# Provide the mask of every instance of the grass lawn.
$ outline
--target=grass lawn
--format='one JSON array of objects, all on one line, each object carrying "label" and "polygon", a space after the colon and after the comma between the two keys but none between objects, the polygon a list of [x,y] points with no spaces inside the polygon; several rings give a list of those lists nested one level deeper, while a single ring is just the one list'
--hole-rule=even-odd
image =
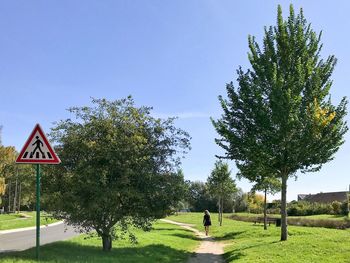
[{"label": "grass lawn", "polygon": [[[4,214],[0,215],[0,230],[16,229],[17,228],[31,227],[36,225],[36,212],[23,212],[20,214]],[[41,225],[49,224],[55,222],[57,222],[57,220],[50,218],[48,218],[46,213],[45,212],[41,212]],[[24,214],[28,216],[29,217],[23,217]]]},{"label": "grass lawn", "polygon": [[[217,214],[212,213],[212,219],[213,225],[210,230],[210,234],[215,237],[219,241],[225,242],[225,259],[229,262],[269,262],[273,263],[286,262],[306,263],[321,262],[350,262],[350,230],[340,230],[323,228],[290,226],[288,228],[289,236],[288,241],[280,242],[280,228],[271,225],[265,232],[262,225],[255,225],[251,223],[232,220],[224,217],[223,227],[218,226],[217,219]],[[203,230],[202,221],[203,213],[186,213],[175,216],[171,216],[169,219],[180,222],[184,222],[194,224],[197,229]]]},{"label": "grass lawn", "polygon": [[[71,240],[58,242],[47,245],[41,247],[41,251],[40,262],[82,262],[91,263],[95,262],[132,263],[167,263],[186,262],[188,257],[192,255],[192,251],[199,245],[199,241],[191,231],[183,229],[177,226],[161,222],[157,222],[154,226],[154,230],[147,232],[139,230],[135,232],[138,238],[139,243],[135,245],[130,244],[129,240],[119,240],[113,241],[113,247],[111,252],[103,252],[100,238],[84,239],[85,235],[82,235]],[[34,259],[35,255],[35,249],[30,249],[25,251],[5,254],[0,254],[0,262],[4,263],[21,262],[29,263],[30,262],[38,262]]]}]

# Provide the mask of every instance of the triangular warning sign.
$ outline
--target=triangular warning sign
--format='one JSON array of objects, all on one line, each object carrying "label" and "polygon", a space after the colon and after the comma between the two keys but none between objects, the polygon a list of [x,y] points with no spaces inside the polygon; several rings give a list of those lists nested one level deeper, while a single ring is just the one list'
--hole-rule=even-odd
[{"label": "triangular warning sign", "polygon": [[45,135],[40,125],[37,123],[33,130],[22,149],[19,155],[16,160],[16,163],[21,163],[42,164],[58,164],[61,162],[56,154],[53,149]]}]

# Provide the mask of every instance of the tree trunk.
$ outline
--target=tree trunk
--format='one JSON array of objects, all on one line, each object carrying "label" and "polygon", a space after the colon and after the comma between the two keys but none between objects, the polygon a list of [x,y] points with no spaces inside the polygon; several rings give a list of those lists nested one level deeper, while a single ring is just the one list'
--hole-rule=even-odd
[{"label": "tree trunk", "polygon": [[18,213],[20,213],[21,205],[21,182],[19,185],[19,190],[18,205]]},{"label": "tree trunk", "polygon": [[102,235],[102,241],[103,247],[103,251],[110,251],[112,247],[112,238],[110,234],[105,234],[107,235]]},{"label": "tree trunk", "polygon": [[220,217],[221,207],[220,209],[221,203],[221,198],[219,195],[218,199],[219,197],[218,202],[218,219],[220,225]]},{"label": "tree trunk", "polygon": [[224,198],[222,198],[221,201],[221,217],[220,226],[222,226],[223,216],[223,210],[224,202]]},{"label": "tree trunk", "polygon": [[267,188],[265,188],[264,193],[264,230],[267,230],[267,200],[266,202],[267,196]]},{"label": "tree trunk", "polygon": [[13,207],[13,211],[15,214],[17,207],[16,207],[17,205],[17,194],[18,190],[17,192],[18,186],[18,180],[16,176],[15,189],[14,198]]},{"label": "tree trunk", "polygon": [[11,186],[12,182],[9,182],[8,187],[8,213],[12,212],[11,211]]},{"label": "tree trunk", "polygon": [[286,241],[288,236],[287,227],[287,202],[286,198],[287,190],[287,184],[288,174],[284,173],[286,174],[282,174],[282,180],[281,199],[281,241]]}]

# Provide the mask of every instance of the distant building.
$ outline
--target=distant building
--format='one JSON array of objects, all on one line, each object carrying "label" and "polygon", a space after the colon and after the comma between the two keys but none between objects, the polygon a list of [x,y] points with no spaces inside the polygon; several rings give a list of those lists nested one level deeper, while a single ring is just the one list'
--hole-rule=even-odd
[{"label": "distant building", "polygon": [[310,194],[299,194],[298,197],[298,201],[303,201],[319,203],[331,203],[334,201],[343,202],[347,202],[348,200],[348,196],[349,192],[347,191],[343,191],[341,192],[330,192],[326,193]]}]

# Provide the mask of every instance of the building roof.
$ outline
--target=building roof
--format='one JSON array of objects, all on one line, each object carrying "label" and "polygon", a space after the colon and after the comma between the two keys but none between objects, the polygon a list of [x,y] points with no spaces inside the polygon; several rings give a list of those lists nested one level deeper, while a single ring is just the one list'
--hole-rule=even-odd
[{"label": "building roof", "polygon": [[347,196],[349,192],[347,191],[343,191],[341,192],[331,192],[327,193],[309,194],[307,195],[303,194],[299,194],[298,197],[298,201],[304,201],[322,203],[331,203],[334,201],[343,202],[348,200],[348,196]]}]

